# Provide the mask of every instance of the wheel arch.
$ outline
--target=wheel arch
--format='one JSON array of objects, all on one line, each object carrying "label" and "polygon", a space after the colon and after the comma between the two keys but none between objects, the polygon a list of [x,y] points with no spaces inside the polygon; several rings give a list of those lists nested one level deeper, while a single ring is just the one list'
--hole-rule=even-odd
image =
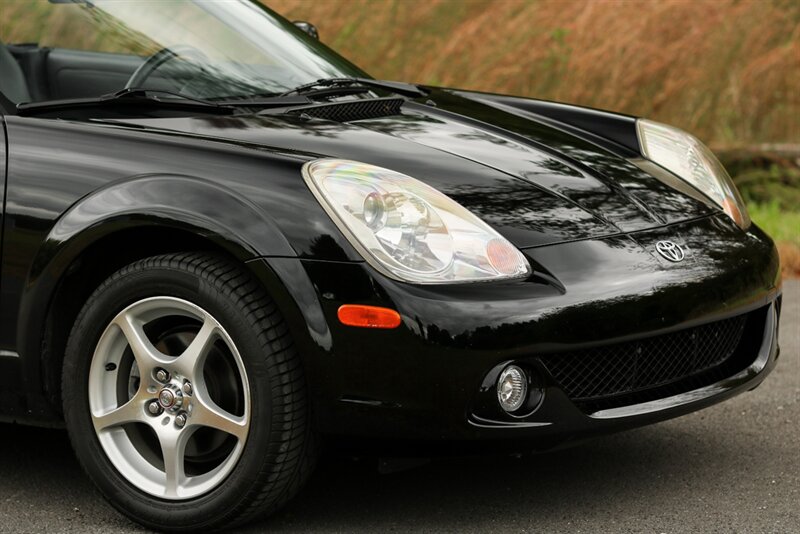
[{"label": "wheel arch", "polygon": [[142,258],[164,253],[194,250],[203,250],[224,256],[248,271],[247,260],[265,256],[294,256],[294,251],[272,220],[249,202],[216,184],[186,176],[151,176],[133,178],[112,184],[80,200],[59,218],[39,248],[26,279],[20,303],[17,327],[18,351],[25,363],[25,374],[29,385],[38,383],[45,402],[58,414],[60,410],[60,363],[71,327],[85,300],[102,281],[123,266]]}]

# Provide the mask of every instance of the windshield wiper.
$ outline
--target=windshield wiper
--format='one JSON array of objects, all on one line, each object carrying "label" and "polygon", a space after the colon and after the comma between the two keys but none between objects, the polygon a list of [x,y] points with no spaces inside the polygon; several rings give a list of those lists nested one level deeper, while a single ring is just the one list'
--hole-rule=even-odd
[{"label": "windshield wiper", "polygon": [[[211,101],[205,100],[166,90],[139,88],[127,88],[116,92],[97,97],[68,99],[23,103],[17,105],[17,109],[21,115],[31,115],[35,113],[87,107],[132,105],[175,108],[212,110],[216,112],[230,113],[234,108],[228,105],[222,105]],[[158,95],[170,97],[165,99]]]},{"label": "windshield wiper", "polygon": [[80,98],[27,103],[23,103],[16,105],[20,115],[27,115],[80,108],[88,108],[101,106],[118,107],[129,105],[199,110],[216,113],[229,114],[240,108],[264,108],[289,107],[309,104],[313,102],[304,96],[277,96],[247,97],[212,101],[190,96],[176,92],[165,90],[141,88],[128,88],[113,93],[91,98]]},{"label": "windshield wiper", "polygon": [[[296,94],[303,94],[314,93],[317,88],[329,88],[338,86],[342,86],[343,90],[353,85],[385,90],[393,93],[411,97],[419,97],[427,95],[424,91],[415,85],[401,82],[378,80],[357,77],[345,78],[331,78],[321,79],[305,84],[301,85],[283,93],[278,96],[286,96]],[[325,89],[325,94],[330,95],[332,89]]]}]

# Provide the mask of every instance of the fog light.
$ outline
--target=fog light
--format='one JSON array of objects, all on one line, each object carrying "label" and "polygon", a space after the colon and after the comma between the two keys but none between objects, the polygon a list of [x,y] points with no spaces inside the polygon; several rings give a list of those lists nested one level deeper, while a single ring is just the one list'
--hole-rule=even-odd
[{"label": "fog light", "polygon": [[503,409],[508,412],[513,412],[517,410],[524,404],[527,394],[527,378],[523,370],[516,366],[510,365],[503,370],[498,378],[497,387],[497,393],[498,401]]}]

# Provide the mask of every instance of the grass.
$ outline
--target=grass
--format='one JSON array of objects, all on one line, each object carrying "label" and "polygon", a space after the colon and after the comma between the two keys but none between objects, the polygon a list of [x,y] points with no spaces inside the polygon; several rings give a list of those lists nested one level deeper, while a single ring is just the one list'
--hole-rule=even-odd
[{"label": "grass", "polygon": [[767,204],[761,204],[749,203],[748,209],[752,219],[757,225],[771,236],[776,242],[781,260],[782,269],[784,278],[793,278],[800,277],[800,205],[789,210],[781,208],[778,201],[774,200]]},{"label": "grass", "polygon": [[508,93],[568,102],[649,117],[684,128],[710,144],[782,142],[800,142],[800,2],[793,0],[391,0],[267,0],[270,7],[291,19],[309,20],[318,26],[322,40],[376,77]]},{"label": "grass", "polygon": [[731,174],[740,191],[748,204],[748,209],[753,220],[776,241],[781,260],[784,277],[800,277],[800,151],[796,148],[791,150],[767,152],[757,149],[740,148],[719,151],[722,162]]},{"label": "grass", "polygon": [[[574,103],[653,118],[686,129],[710,144],[785,142],[800,142],[800,3],[796,0],[266,0],[270,7],[289,18],[313,21],[319,28],[322,40],[376,77],[506,93]],[[98,35],[88,30],[79,5],[60,5],[56,10],[44,0],[0,0],[0,40],[34,42],[47,45],[110,50],[137,41],[131,31],[119,27]]]},{"label": "grass", "polygon": [[748,209],[753,220],[776,241],[790,243],[800,248],[800,210],[790,211],[781,209],[777,202],[773,202],[768,204],[749,204]]},{"label": "grass", "polygon": [[780,257],[783,277],[784,279],[793,278],[800,278],[800,247],[789,242],[778,242],[777,246]]},{"label": "grass", "polygon": [[[796,0],[267,0],[268,5],[288,18],[313,21],[319,28],[322,40],[376,77],[523,95],[590,106],[651,118],[684,128],[712,145],[788,142],[800,143],[800,3]],[[134,44],[136,34],[118,26],[100,35],[88,30],[81,5],[60,5],[56,10],[44,0],[0,0],[0,40],[99,50],[116,50],[121,43]]]}]

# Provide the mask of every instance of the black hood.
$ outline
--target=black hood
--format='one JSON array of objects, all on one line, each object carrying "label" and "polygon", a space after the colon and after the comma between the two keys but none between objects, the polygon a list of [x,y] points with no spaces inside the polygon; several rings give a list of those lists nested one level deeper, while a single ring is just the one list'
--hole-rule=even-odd
[{"label": "black hood", "polygon": [[447,194],[486,221],[520,248],[637,231],[712,214],[709,206],[674,189],[639,168],[627,158],[592,141],[592,135],[581,135],[525,112],[497,106],[445,90],[436,90],[423,102],[407,102],[398,115],[343,122],[292,114],[125,120],[121,122],[151,129],[175,131],[217,140],[305,153],[310,156],[346,158],[393,169],[421,180]]}]

